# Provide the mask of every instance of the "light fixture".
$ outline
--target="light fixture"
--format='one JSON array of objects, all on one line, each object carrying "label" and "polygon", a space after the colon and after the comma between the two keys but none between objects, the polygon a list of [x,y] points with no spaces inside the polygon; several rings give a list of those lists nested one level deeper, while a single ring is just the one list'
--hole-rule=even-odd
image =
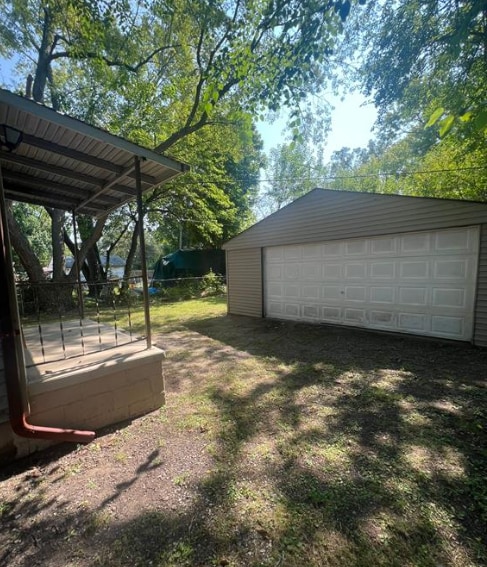
[{"label": "light fixture", "polygon": [[21,131],[13,127],[9,126],[5,124],[0,124],[0,147],[3,147],[7,149],[7,151],[12,152],[19,146],[22,141],[23,135]]}]

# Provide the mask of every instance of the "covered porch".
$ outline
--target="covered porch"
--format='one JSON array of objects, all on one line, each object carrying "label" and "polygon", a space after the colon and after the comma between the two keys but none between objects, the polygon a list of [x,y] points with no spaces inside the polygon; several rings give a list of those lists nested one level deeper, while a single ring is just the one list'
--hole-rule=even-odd
[{"label": "covered porch", "polygon": [[[144,242],[142,193],[188,170],[188,166],[26,99],[0,89],[0,278],[5,285],[0,296],[1,343],[0,356],[0,464],[58,442],[89,442],[100,428],[127,420],[156,409],[164,403],[164,383],[162,371],[163,352],[152,346],[150,323],[148,286]],[[139,243],[141,251],[143,332],[133,333],[130,326],[96,320],[84,311],[81,284],[73,285],[78,302],[78,315],[72,318],[48,321],[21,321],[7,225],[6,199],[28,202],[71,212],[76,236],[76,217],[79,213],[100,217],[131,199],[136,199],[139,217]],[[79,281],[80,263],[75,256]]]}]

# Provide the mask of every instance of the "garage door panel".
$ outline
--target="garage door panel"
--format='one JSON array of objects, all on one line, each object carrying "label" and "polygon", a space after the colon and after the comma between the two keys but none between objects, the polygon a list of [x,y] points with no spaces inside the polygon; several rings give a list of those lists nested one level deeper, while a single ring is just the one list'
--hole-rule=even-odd
[{"label": "garage door panel", "polygon": [[421,313],[399,313],[398,318],[398,329],[405,331],[410,331],[426,333],[428,329],[427,330],[426,323],[427,319],[425,314]]},{"label": "garage door panel", "polygon": [[366,278],[367,273],[366,264],[364,261],[359,263],[346,263],[344,266],[344,277],[347,279],[362,279]]},{"label": "garage door panel", "polygon": [[321,264],[318,262],[311,263],[307,262],[302,265],[301,275],[303,280],[319,281],[321,278]]},{"label": "garage door panel", "polygon": [[345,243],[345,256],[351,256],[362,255],[367,253],[368,244],[368,240],[358,240],[356,241],[350,241]]},{"label": "garage door panel", "polygon": [[463,334],[464,330],[464,318],[460,317],[446,316],[432,316],[432,331],[438,334],[449,335],[453,337]]},{"label": "garage door panel", "polygon": [[303,308],[303,317],[307,319],[320,320],[321,318],[321,307],[322,306],[314,304],[316,305],[304,305]]},{"label": "garage door panel", "polygon": [[288,261],[299,260],[301,259],[301,247],[299,246],[286,246],[288,247],[284,247],[284,259]]},{"label": "garage door panel", "polygon": [[428,289],[425,287],[399,287],[398,300],[399,306],[407,305],[408,306],[414,305],[415,306],[426,306],[428,303]]},{"label": "garage door panel", "polygon": [[415,233],[411,234],[405,235],[399,238],[400,242],[400,251],[404,253],[411,254],[411,253],[418,254],[428,254],[431,249],[431,235],[428,233]]},{"label": "garage door panel", "polygon": [[322,267],[323,279],[324,281],[333,280],[341,280],[343,276],[342,275],[342,264],[338,263],[333,263],[325,262]]},{"label": "garage door panel", "polygon": [[432,302],[433,306],[437,307],[456,308],[465,309],[467,303],[466,301],[467,295],[464,288],[446,288],[436,287],[432,289]]},{"label": "garage door panel", "polygon": [[320,298],[320,286],[316,285],[304,285],[302,288],[302,293],[301,297],[304,299],[319,300]]},{"label": "garage door panel", "polygon": [[300,296],[301,287],[298,285],[291,285],[287,284],[283,286],[283,291],[284,289],[283,295],[285,299],[298,299]]},{"label": "garage door panel", "polygon": [[299,280],[300,274],[300,268],[299,264],[295,263],[290,263],[292,264],[285,264],[284,267],[284,279],[287,280]]},{"label": "garage door panel", "polygon": [[323,257],[342,257],[344,254],[344,246],[345,246],[343,242],[334,242],[330,243],[323,244]]},{"label": "garage door panel", "polygon": [[367,288],[364,286],[344,286],[344,298],[346,301],[359,302],[365,302],[367,298]]},{"label": "garage door panel", "polygon": [[427,280],[430,276],[430,263],[425,260],[409,260],[405,261],[399,261],[399,276],[401,280],[418,280],[422,279]]},{"label": "garage door panel", "polygon": [[376,303],[395,304],[395,288],[391,286],[384,286],[376,287],[372,286],[370,289],[370,300],[372,303]]},{"label": "garage door panel", "polygon": [[468,251],[471,245],[470,232],[463,230],[451,230],[449,231],[436,233],[435,238],[435,250],[439,251],[458,252],[459,250]]},{"label": "garage door panel", "polygon": [[394,255],[397,253],[398,243],[398,239],[395,237],[388,237],[384,238],[378,238],[371,241],[371,253],[378,255]]},{"label": "garage door panel", "polygon": [[436,278],[460,280],[464,280],[468,271],[468,259],[443,259],[434,261],[434,277]]},{"label": "garage door panel", "polygon": [[310,245],[303,245],[302,252],[302,256],[303,260],[319,260],[322,256],[322,246],[320,245],[308,244]]},{"label": "garage door panel", "polygon": [[371,326],[379,328],[385,328],[390,329],[396,327],[396,315],[394,312],[386,311],[380,311],[370,310],[370,319],[369,321]]},{"label": "garage door panel", "polygon": [[377,262],[371,260],[369,274],[372,279],[384,279],[391,280],[395,278],[396,270],[394,261],[381,261]]},{"label": "garage door panel", "polygon": [[342,312],[341,308],[337,307],[330,306],[326,306],[322,308],[323,318],[323,320],[328,321],[334,322],[338,322],[343,319],[342,318]]},{"label": "garage door panel", "polygon": [[360,239],[267,248],[265,252],[265,294],[266,316],[296,320],[320,321],[465,340],[472,337],[473,316],[479,236],[478,226],[468,228]]}]

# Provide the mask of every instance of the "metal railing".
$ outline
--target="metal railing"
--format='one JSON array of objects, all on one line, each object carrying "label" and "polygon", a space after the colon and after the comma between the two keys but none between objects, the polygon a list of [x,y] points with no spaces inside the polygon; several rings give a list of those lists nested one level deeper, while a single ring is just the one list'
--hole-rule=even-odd
[{"label": "metal railing", "polygon": [[144,325],[140,315],[143,299],[141,283],[138,279],[132,278],[126,281],[119,280],[93,284],[83,283],[64,283],[46,282],[41,284],[17,283],[17,296],[24,340],[29,354],[27,365],[34,365],[76,357],[112,348],[144,339]]},{"label": "metal railing", "polygon": [[[27,356],[26,365],[30,366],[80,357],[145,339],[142,281],[140,277],[132,277],[126,280],[118,279],[103,283],[90,284],[83,282],[66,283],[46,282],[39,284],[17,282],[17,298]],[[152,304],[183,300],[208,295],[218,295],[225,292],[225,277],[209,273],[207,276],[158,280],[150,281],[149,295]]]}]

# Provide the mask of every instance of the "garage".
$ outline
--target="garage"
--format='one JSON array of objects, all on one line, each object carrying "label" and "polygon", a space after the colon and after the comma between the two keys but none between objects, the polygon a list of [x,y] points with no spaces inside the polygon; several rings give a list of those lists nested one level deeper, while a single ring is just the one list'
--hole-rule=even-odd
[{"label": "garage", "polygon": [[335,241],[311,244],[269,247],[264,249],[265,315],[273,318],[335,323],[463,340],[471,340],[473,331],[473,310],[476,286],[479,234],[478,227],[465,228],[378,237]]},{"label": "garage", "polygon": [[454,200],[315,189],[241,233],[224,245],[226,252],[229,314],[347,326],[470,342],[487,347],[487,203]]}]

